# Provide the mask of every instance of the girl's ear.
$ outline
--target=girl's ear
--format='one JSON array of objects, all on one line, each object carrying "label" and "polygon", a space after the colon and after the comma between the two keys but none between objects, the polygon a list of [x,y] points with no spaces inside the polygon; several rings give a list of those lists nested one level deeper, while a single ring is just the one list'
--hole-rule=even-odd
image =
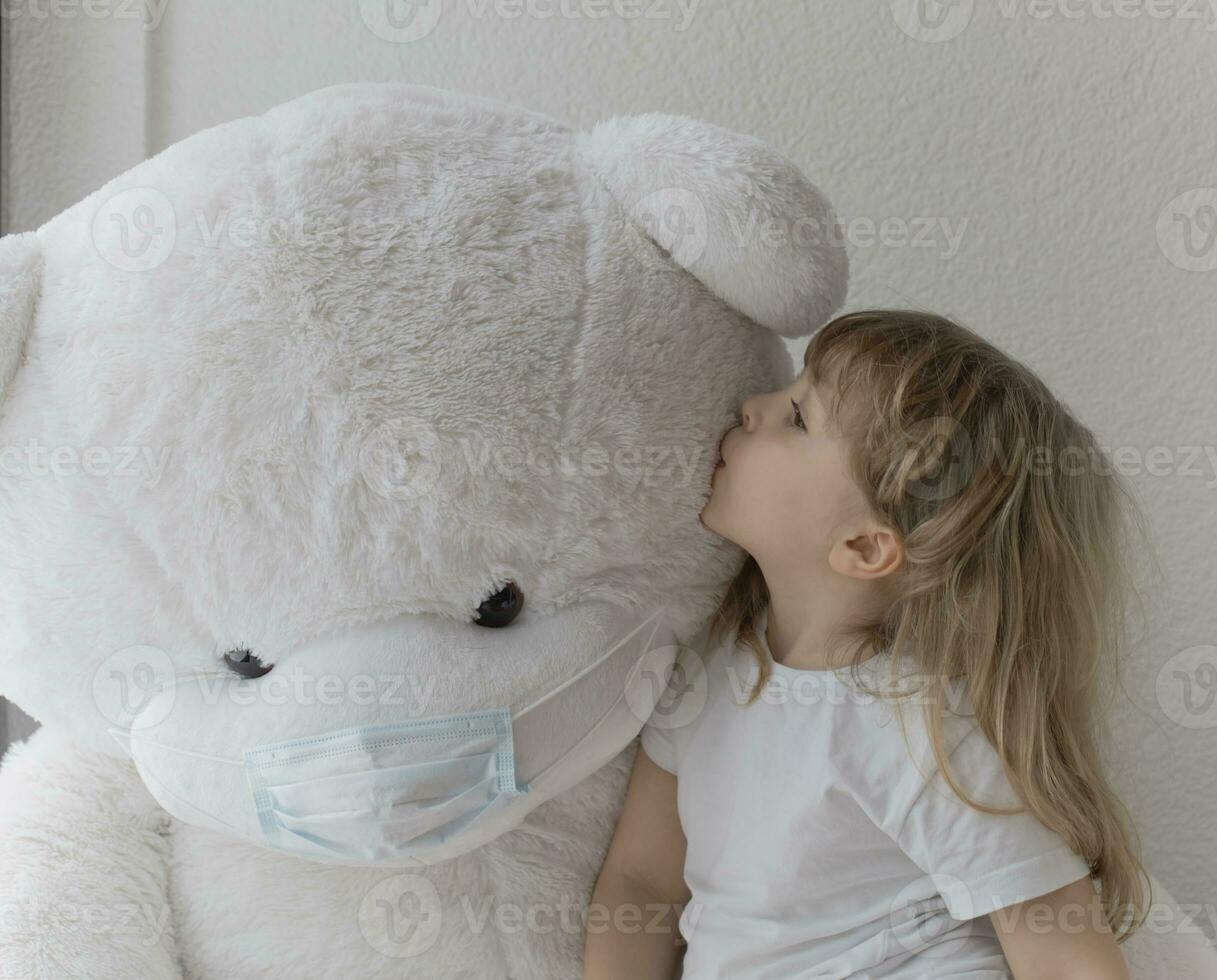
[{"label": "girl's ear", "polygon": [[0,237],[0,416],[3,416],[3,405],[24,353],[26,341],[33,325],[42,272],[42,254],[36,232],[31,231]]},{"label": "girl's ear", "polygon": [[625,211],[676,262],[732,307],[786,338],[807,335],[823,324],[844,302],[848,278],[848,261],[836,217],[826,199],[791,162],[761,140],[685,117],[654,113],[613,118],[576,137],[576,144],[585,161]]}]

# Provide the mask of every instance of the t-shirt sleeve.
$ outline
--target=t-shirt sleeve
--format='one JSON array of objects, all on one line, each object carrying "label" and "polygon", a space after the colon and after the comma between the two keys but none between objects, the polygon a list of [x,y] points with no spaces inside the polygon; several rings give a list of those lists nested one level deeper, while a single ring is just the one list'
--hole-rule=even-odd
[{"label": "t-shirt sleeve", "polygon": [[641,746],[655,764],[675,775],[696,723],[699,719],[707,697],[708,680],[706,658],[692,646],[681,650],[668,677],[667,685],[641,732]]},{"label": "t-shirt sleeve", "polygon": [[[928,781],[922,775],[895,836],[898,844],[923,871],[930,875],[954,919],[966,920],[1042,895],[1089,876],[1088,864],[1067,845],[1063,838],[1043,825],[1027,808],[1011,814],[988,814],[971,806],[958,797],[937,769]],[[949,755],[952,776],[972,798],[988,806],[1006,808],[1022,806],[995,749],[976,724],[972,724]]]}]

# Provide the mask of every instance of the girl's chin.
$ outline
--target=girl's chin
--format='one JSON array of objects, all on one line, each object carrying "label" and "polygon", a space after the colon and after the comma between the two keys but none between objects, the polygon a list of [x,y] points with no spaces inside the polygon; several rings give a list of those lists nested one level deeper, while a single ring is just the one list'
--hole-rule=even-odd
[{"label": "girl's chin", "polygon": [[709,513],[713,504],[708,503],[698,515],[698,522],[709,532],[719,538],[725,539],[725,535],[720,530],[715,515]]}]

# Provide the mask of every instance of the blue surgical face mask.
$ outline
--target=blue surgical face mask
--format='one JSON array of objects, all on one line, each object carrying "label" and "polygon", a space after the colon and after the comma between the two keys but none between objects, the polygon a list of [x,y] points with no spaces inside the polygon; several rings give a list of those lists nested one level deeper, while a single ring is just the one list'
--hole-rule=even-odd
[{"label": "blue surgical face mask", "polygon": [[[239,761],[166,744],[135,728],[110,731],[130,752],[129,742],[146,742],[169,754],[242,768],[257,816],[261,843],[285,853],[322,862],[367,865],[433,863],[436,855],[462,853],[468,841],[490,840],[513,822],[503,813],[530,793],[546,800],[564,780],[563,771],[594,769],[608,760],[634,735],[661,692],[677,650],[667,626],[656,612],[634,627],[590,665],[513,716],[507,707],[361,726],[245,748]],[[140,774],[160,801],[176,815],[245,836],[236,824],[178,797],[149,770],[140,766]],[[574,745],[554,744],[562,715],[594,704],[592,692],[606,687],[617,695]]]},{"label": "blue surgical face mask", "polygon": [[[264,844],[285,853],[329,863],[368,864],[428,863],[425,856],[452,838],[493,822],[499,810],[532,789],[517,784],[512,715],[506,707],[473,712],[428,716],[396,722],[355,727],[244,749],[242,761],[155,743],[175,755],[243,767]],[[221,824],[240,837],[240,828],[179,798],[158,781],[156,795],[171,798],[176,813],[195,813],[209,825]],[[148,740],[138,732],[110,729],[120,743]]]},{"label": "blue surgical face mask", "polygon": [[244,753],[246,773],[265,840],[274,847],[304,855],[335,855],[372,863],[401,858],[407,851],[431,848],[472,827],[513,797],[529,792],[516,783],[511,716],[505,707],[481,712],[426,717],[395,723],[355,728],[253,748]]}]

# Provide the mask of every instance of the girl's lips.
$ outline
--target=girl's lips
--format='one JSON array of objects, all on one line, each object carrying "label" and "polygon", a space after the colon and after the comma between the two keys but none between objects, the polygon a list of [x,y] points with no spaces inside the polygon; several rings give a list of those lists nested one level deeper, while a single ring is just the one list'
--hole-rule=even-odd
[{"label": "girl's lips", "polygon": [[725,465],[725,459],[723,453],[723,447],[727,436],[734,426],[725,430],[720,437],[717,447],[717,457],[716,466],[721,465]]}]

